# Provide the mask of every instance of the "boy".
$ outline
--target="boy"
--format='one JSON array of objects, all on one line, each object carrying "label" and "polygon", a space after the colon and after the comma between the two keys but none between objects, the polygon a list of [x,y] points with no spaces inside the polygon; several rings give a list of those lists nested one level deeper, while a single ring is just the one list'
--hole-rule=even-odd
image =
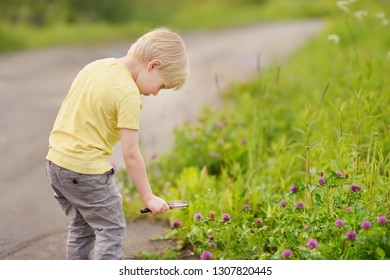
[{"label": "boy", "polygon": [[161,89],[178,89],[183,85],[188,74],[188,60],[184,44],[179,35],[165,28],[159,28],[146,33],[135,42],[124,57],[101,59],[88,64],[76,77],[59,111],[49,138],[49,150],[47,156],[47,173],[56,198],[70,221],[67,245],[67,259],[89,259],[91,251],[95,247],[95,259],[123,259],[121,243],[125,235],[126,225],[122,208],[122,199],[113,180],[114,171],[107,161],[116,143],[121,139],[124,159],[127,171],[146,206],[155,214],[165,213],[170,208],[162,198],[154,195],[149,183],[143,158],[140,152],[138,137],[140,111],[142,106],[141,95],[157,95]]}]

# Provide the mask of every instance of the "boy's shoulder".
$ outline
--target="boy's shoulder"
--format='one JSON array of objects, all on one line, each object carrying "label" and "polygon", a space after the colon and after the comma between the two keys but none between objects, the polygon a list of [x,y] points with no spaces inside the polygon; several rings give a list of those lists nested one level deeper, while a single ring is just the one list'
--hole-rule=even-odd
[{"label": "boy's shoulder", "polygon": [[93,83],[95,86],[100,88],[100,91],[108,93],[117,93],[112,96],[120,99],[131,94],[139,95],[139,91],[137,86],[130,73],[126,67],[116,58],[104,58],[93,61],[86,65],[82,71],[80,71],[85,73],[81,75],[86,79]]},{"label": "boy's shoulder", "polygon": [[114,66],[118,63],[117,59],[113,58],[101,58],[103,59],[98,59],[91,62],[87,64],[84,68],[85,69],[92,70],[96,69],[97,70],[102,70],[106,69],[108,70],[110,66]]},{"label": "boy's shoulder", "polygon": [[99,59],[91,62],[84,67],[81,72],[84,72],[90,76],[92,75],[95,79],[106,82],[110,84],[113,83],[117,85],[120,84],[135,83],[129,71],[125,67],[118,59],[114,58],[102,58],[104,59]]}]

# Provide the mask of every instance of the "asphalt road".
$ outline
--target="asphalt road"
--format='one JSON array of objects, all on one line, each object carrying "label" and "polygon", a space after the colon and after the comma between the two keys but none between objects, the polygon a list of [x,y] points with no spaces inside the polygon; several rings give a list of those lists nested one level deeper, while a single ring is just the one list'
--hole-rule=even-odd
[{"label": "asphalt road", "polygon": [[[0,259],[64,259],[67,226],[68,222],[52,195],[44,170],[49,134],[58,110],[74,77],[84,65],[96,59],[107,57],[119,57],[126,53],[131,42],[92,47],[63,47],[28,51],[0,56],[0,249]],[[176,92],[162,92],[156,97],[144,97],[140,135],[144,155],[146,160],[153,154],[167,151],[172,144],[172,131],[176,125],[195,119],[205,102],[219,107],[219,93],[232,83],[248,80],[259,74],[259,65],[261,70],[272,63],[282,63],[289,55],[322,29],[324,22],[318,21],[292,22],[273,23],[222,30],[197,32],[183,35],[189,54],[191,66],[191,75],[184,88]],[[157,236],[164,232],[164,225],[140,221],[128,224],[128,233],[124,244],[125,258],[132,258],[140,250],[158,250],[161,246],[150,242],[150,237]],[[119,145],[115,149],[112,159],[119,167],[123,166]]]}]

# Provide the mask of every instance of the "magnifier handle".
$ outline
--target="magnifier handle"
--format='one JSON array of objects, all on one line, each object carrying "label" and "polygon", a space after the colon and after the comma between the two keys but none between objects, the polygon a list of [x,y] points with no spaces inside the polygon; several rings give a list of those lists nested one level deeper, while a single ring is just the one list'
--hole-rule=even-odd
[{"label": "magnifier handle", "polygon": [[140,213],[144,213],[142,214],[147,213],[151,212],[152,211],[148,208],[144,208],[140,210]]}]

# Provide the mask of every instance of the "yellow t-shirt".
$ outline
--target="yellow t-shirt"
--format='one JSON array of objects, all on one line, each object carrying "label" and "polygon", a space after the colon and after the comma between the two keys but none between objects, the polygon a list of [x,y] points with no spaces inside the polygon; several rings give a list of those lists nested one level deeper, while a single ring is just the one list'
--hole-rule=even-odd
[{"label": "yellow t-shirt", "polygon": [[46,159],[64,168],[83,174],[100,174],[106,172],[112,168],[108,161],[108,157],[112,154],[112,149],[120,139],[120,128],[139,130],[139,121],[142,104],[140,93],[128,69],[115,58],[107,58],[90,63],[83,69],[79,73],[74,80],[69,92],[62,105],[55,121],[49,140],[49,149]]}]

